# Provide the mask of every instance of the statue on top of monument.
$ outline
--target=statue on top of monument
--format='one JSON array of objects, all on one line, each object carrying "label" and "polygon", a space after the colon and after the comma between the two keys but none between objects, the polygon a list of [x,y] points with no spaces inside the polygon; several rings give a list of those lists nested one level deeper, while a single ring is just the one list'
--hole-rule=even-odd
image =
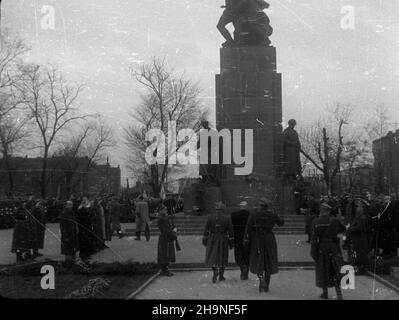
[{"label": "statue on top of monument", "polygon": [[297,131],[295,130],[296,122],[293,118],[288,122],[288,126],[283,132],[282,140],[283,146],[283,160],[284,164],[283,168],[285,177],[290,180],[296,180],[302,176],[302,171],[300,157],[301,144],[299,138]]},{"label": "statue on top of monument", "polygon": [[[266,46],[270,45],[270,41],[269,38],[273,31],[268,16],[262,11],[270,6],[269,4],[263,0],[226,0],[226,5],[221,7],[225,9],[217,25],[217,28],[226,40],[222,45],[224,47],[255,46],[261,45]],[[234,34],[234,39],[226,27],[230,23],[232,23],[235,29]]]}]

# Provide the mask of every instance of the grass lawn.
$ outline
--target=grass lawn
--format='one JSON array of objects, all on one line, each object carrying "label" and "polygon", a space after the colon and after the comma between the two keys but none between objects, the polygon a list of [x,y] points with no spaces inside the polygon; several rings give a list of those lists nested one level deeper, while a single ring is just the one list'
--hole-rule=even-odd
[{"label": "grass lawn", "polygon": [[[0,276],[0,297],[12,299],[61,299],[70,293],[83,287],[92,279],[98,278],[100,276],[76,275],[77,274],[66,275],[60,274],[62,275],[56,275],[55,282],[55,290],[43,290],[40,285],[41,277],[37,276],[11,275],[13,276]],[[111,276],[101,276],[101,278],[110,281],[110,287],[103,292],[102,291],[103,296],[96,297],[100,299],[125,299],[145,282],[151,275],[117,276]]]},{"label": "grass lawn", "polygon": [[[47,261],[19,266],[15,266],[5,269],[0,269],[0,296],[4,298],[15,299],[62,299],[74,292],[73,297],[78,297],[82,298],[93,297],[96,299],[125,299],[149,279],[153,275],[159,270],[155,264],[144,264],[132,262],[120,263],[96,263],[88,265],[75,265],[71,268],[65,268],[62,263],[54,261]],[[55,273],[55,290],[43,290],[40,285],[42,277],[41,268],[44,265],[50,265],[54,267]],[[106,286],[100,285],[106,283]]]}]

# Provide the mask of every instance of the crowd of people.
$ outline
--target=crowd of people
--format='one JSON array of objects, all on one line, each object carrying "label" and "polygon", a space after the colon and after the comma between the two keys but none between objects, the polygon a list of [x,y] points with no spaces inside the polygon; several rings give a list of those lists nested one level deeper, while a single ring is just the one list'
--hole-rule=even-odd
[{"label": "crowd of people", "polygon": [[[397,257],[397,249],[399,245],[399,200],[383,195],[373,198],[369,193],[363,197],[349,195],[339,198],[332,198],[324,196],[317,199],[312,195],[307,196],[301,210],[306,216],[306,224],[305,231],[308,235],[308,243],[311,243],[310,253],[315,262],[316,268],[316,286],[322,289],[321,299],[328,299],[328,288],[335,287],[338,299],[343,299],[341,288],[341,268],[344,264],[353,266],[357,275],[362,275],[369,267],[373,257],[387,258]],[[230,215],[226,214],[226,206],[222,203],[216,203],[216,215],[209,215],[201,243],[206,247],[205,264],[213,270],[212,282],[225,280],[225,269],[228,264],[229,250],[234,249],[235,262],[241,268],[240,280],[247,280],[249,272],[257,275],[259,279],[259,292],[268,292],[271,276],[278,272],[278,260],[276,239],[273,232],[274,225],[284,226],[284,219],[274,212],[270,202],[265,198],[258,200],[258,206],[250,209],[245,201],[240,203],[240,209]],[[168,225],[158,248],[158,261],[162,267],[162,274],[169,276],[173,275],[167,269],[168,263],[175,261],[175,253],[173,243],[177,238],[176,230],[173,225]],[[347,251],[347,259],[343,258],[342,249]],[[169,253],[171,259],[165,258],[165,252]],[[161,230],[165,228],[162,222]]]},{"label": "crowd of people", "polygon": [[[73,195],[60,209],[57,215],[60,231],[61,254],[65,256],[66,265],[73,265],[78,254],[83,263],[87,263],[93,254],[107,248],[106,241],[111,241],[113,236],[120,238],[124,237],[121,227],[121,213],[124,205],[121,200],[114,196],[90,197],[75,198]],[[14,220],[14,227],[11,251],[16,254],[17,264],[25,261],[34,259],[42,255],[39,250],[44,248],[44,239],[48,217],[48,209],[44,201],[31,196],[27,199],[16,202],[16,209],[12,216]],[[148,242],[150,238],[150,223],[148,199],[141,196],[136,201],[128,202],[131,215],[135,216],[136,224],[136,240],[140,240],[143,231]]]},{"label": "crowd of people", "polygon": [[306,196],[302,210],[306,217],[306,224],[305,231],[308,236],[308,242],[311,242],[312,228],[311,228],[313,220],[319,215],[321,204],[328,204],[331,209],[331,215],[340,218],[340,220],[347,229],[344,233],[343,238],[343,249],[348,251],[348,261],[357,268],[357,272],[361,274],[369,266],[369,255],[377,255],[388,259],[397,255],[397,249],[399,246],[399,199],[384,195],[380,195],[373,197],[369,192],[362,196],[347,194],[341,197],[330,198],[322,195],[319,200],[312,195]]}]

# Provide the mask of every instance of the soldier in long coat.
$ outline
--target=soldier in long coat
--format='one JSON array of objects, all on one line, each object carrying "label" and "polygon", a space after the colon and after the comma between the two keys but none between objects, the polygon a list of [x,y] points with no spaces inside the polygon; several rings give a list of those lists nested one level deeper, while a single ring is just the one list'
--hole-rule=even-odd
[{"label": "soldier in long coat", "polygon": [[89,201],[85,196],[77,210],[76,220],[78,225],[79,249],[79,255],[82,260],[86,262],[90,259],[90,256],[94,253],[93,242],[94,237],[93,236],[93,229],[91,215],[91,206]]},{"label": "soldier in long coat", "polygon": [[159,210],[158,226],[160,233],[158,243],[158,250],[157,261],[161,269],[161,275],[170,276],[174,275],[169,271],[169,264],[175,262],[176,260],[175,243],[177,239],[177,230],[173,226],[167,214],[167,209],[164,205]]},{"label": "soldier in long coat", "polygon": [[94,236],[93,243],[94,249],[95,251],[99,251],[104,249],[108,247],[105,244],[105,220],[104,211],[98,200],[96,199],[95,201],[91,202],[91,215],[93,230],[93,238]]},{"label": "soldier in long coat", "polygon": [[248,219],[249,215],[249,211],[247,209],[248,203],[244,201],[240,203],[240,210],[232,213],[231,218],[234,230],[234,254],[236,263],[239,265],[241,272],[240,276],[241,280],[248,280],[249,266],[249,248],[246,246],[244,246],[244,241],[245,229]]},{"label": "soldier in long coat", "polygon": [[249,243],[250,249],[250,271],[258,276],[259,280],[259,292],[268,292],[270,283],[271,275],[278,273],[278,262],[277,245],[273,230],[275,225],[281,226],[284,225],[284,219],[280,217],[269,208],[269,202],[265,197],[259,200],[260,208],[255,212],[250,215],[247,224],[245,234],[245,240]]},{"label": "soldier in long coat", "polygon": [[367,232],[368,230],[366,217],[364,213],[364,205],[361,199],[355,199],[355,215],[347,230],[347,233],[349,237],[349,260],[352,265],[358,267],[358,275],[364,274],[365,269],[368,264],[368,260],[369,246]]},{"label": "soldier in long coat", "polygon": [[33,207],[31,210],[33,227],[34,234],[33,249],[33,257],[43,256],[41,255],[43,254],[39,253],[39,249],[43,249],[44,247],[45,232],[46,228],[45,226],[46,222],[46,218],[44,205],[42,201],[38,201]]},{"label": "soldier in long coat", "polygon": [[313,234],[312,232],[311,255],[316,264],[316,286],[323,289],[323,293],[320,297],[323,299],[328,299],[328,288],[335,287],[338,300],[342,300],[342,293],[340,285],[341,277],[341,268],[343,264],[343,259],[338,234],[345,232],[346,228],[337,218],[331,216],[330,213],[332,208],[326,203],[322,203],[320,210],[320,217],[315,219],[312,226]]},{"label": "soldier in long coat", "polygon": [[77,249],[78,251],[78,228],[76,223],[76,219],[73,208],[73,201],[67,201],[65,209],[61,213],[59,217],[61,236],[61,254],[65,256],[65,264],[69,265],[73,264],[75,260]]},{"label": "soldier in long coat", "polygon": [[139,196],[139,200],[136,204],[136,212],[135,210],[136,216],[136,240],[140,240],[141,238],[141,233],[144,232],[147,241],[151,240],[150,239],[150,227],[149,208],[148,201],[145,200],[143,196]]},{"label": "soldier in long coat", "polygon": [[305,219],[305,232],[308,236],[308,238],[307,242],[310,243],[312,230],[311,229],[313,220],[318,216],[319,212],[319,204],[317,200],[315,198],[313,194],[312,194],[308,196],[304,205],[304,209],[306,210]]},{"label": "soldier in long coat", "polygon": [[34,238],[35,234],[31,214],[27,211],[25,203],[19,203],[15,216],[15,223],[12,240],[11,252],[16,254],[16,259],[17,263],[22,263],[26,258],[30,257],[30,251],[33,246]]},{"label": "soldier in long coat", "polygon": [[213,272],[213,277],[212,282],[215,283],[219,275],[220,282],[226,280],[224,277],[224,270],[228,263],[229,248],[232,249],[234,244],[234,235],[233,226],[230,217],[224,215],[226,208],[223,203],[216,203],[216,215],[209,215],[205,228],[203,239],[203,244],[206,248],[205,265],[212,268]]}]

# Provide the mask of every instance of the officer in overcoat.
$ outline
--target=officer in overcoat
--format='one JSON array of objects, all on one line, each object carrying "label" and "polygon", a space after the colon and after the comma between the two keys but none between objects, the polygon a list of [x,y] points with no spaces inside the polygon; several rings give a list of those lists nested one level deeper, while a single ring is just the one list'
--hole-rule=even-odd
[{"label": "officer in overcoat", "polygon": [[158,242],[158,258],[157,256],[158,264],[161,269],[161,275],[168,276],[174,276],[169,270],[169,264],[175,262],[176,260],[175,243],[177,239],[177,229],[173,225],[170,220],[170,218],[167,214],[167,210],[166,206],[162,205],[159,209],[158,227],[160,231]]},{"label": "officer in overcoat", "polygon": [[259,280],[259,292],[268,292],[270,283],[271,275],[278,273],[278,262],[277,245],[273,229],[275,225],[282,226],[284,225],[284,219],[282,218],[271,209],[269,200],[265,198],[261,198],[259,201],[260,208],[250,215],[247,224],[245,234],[245,242],[250,246],[250,271],[258,276]]},{"label": "officer in overcoat", "polygon": [[311,255],[316,264],[316,286],[322,288],[323,292],[320,297],[323,299],[328,299],[328,288],[335,287],[338,301],[343,299],[340,285],[341,279],[341,268],[343,264],[343,259],[338,234],[345,232],[346,228],[340,221],[340,220],[330,215],[332,209],[326,202],[320,205],[320,216],[313,221],[312,230],[311,251]]},{"label": "officer in overcoat", "polygon": [[230,217],[225,215],[226,206],[220,202],[216,204],[216,215],[209,215],[205,228],[202,243],[206,248],[205,263],[207,267],[212,267],[213,273],[212,283],[216,283],[218,276],[220,281],[226,280],[224,276],[224,271],[228,263],[229,248],[232,249],[234,245],[234,235],[233,226]]},{"label": "officer in overcoat", "polygon": [[248,219],[250,213],[247,208],[249,204],[245,201],[240,202],[240,210],[232,213],[231,218],[234,230],[234,251],[235,261],[240,268],[241,272],[240,280],[248,280],[249,266],[249,248],[246,246],[244,246],[244,241],[245,229]]}]

